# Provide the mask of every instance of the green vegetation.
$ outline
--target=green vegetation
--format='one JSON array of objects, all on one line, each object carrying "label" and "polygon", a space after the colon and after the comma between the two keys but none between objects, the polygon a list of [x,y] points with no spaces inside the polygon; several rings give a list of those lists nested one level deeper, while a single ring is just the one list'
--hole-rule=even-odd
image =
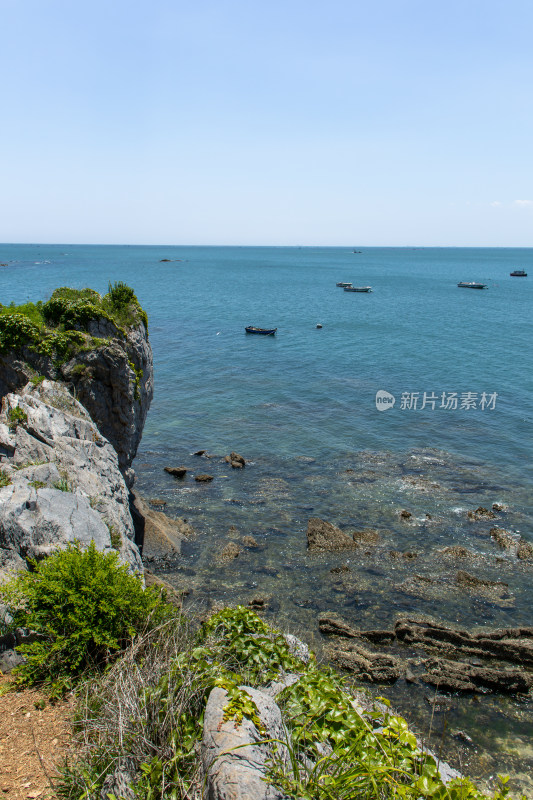
[{"label": "green vegetation", "polygon": [[8,607],[13,618],[13,627],[27,628],[39,635],[37,639],[18,648],[27,660],[14,671],[16,686],[44,685],[52,696],[58,696],[73,685],[86,670],[100,671],[111,663],[120,651],[132,643],[138,633],[146,628],[148,619],[155,625],[169,612],[158,591],[143,588],[138,578],[129,574],[127,566],[119,564],[117,553],[100,553],[92,542],[86,550],[72,544],[41,562],[32,562],[32,570],[20,573],[15,579],[0,588],[0,598]]},{"label": "green vegetation", "polygon": [[121,281],[110,285],[108,293],[102,297],[96,291],[87,288],[80,290],[63,287],[55,290],[48,302],[27,303],[17,306],[13,303],[8,306],[0,306],[0,352],[7,352],[24,346],[38,354],[48,356],[57,364],[63,363],[79,351],[92,349],[101,344],[101,339],[95,339],[87,333],[90,321],[101,319],[111,322],[117,328],[117,335],[124,335],[126,328],[142,323],[148,328],[147,316],[138,301],[133,290]]},{"label": "green vegetation", "polygon": [[[353,705],[353,696],[335,671],[318,666],[313,656],[307,664],[292,655],[283,636],[268,626],[251,610],[240,607],[216,613],[194,634],[180,615],[140,638],[108,672],[87,686],[78,711],[80,721],[75,742],[76,757],[65,766],[57,795],[67,800],[98,799],[106,776],[125,758],[136,769],[135,794],[139,800],[156,800],[200,797],[205,788],[198,755],[205,706],[212,687],[223,687],[229,696],[223,716],[239,725],[245,717],[252,720],[261,734],[265,735],[255,703],[241,685],[262,686],[283,669],[298,673],[301,679],[278,695],[288,731],[288,740],[275,742],[268,778],[290,798],[302,800],[386,800],[482,800],[486,797],[467,778],[442,784],[434,757],[422,752],[404,720],[388,712],[387,700],[365,712]],[[501,779],[494,800],[507,798],[506,779]],[[288,763],[280,756],[289,753]]]},{"label": "green vegetation", "polygon": [[0,469],[0,488],[4,488],[12,483],[11,479],[8,473],[4,472],[6,471],[2,469]]},{"label": "green vegetation", "polygon": [[11,408],[8,413],[8,420],[9,426],[11,430],[15,430],[19,424],[24,424],[27,420],[27,415],[19,406]]},{"label": "green vegetation", "polygon": [[[122,537],[120,533],[113,524],[107,524],[108,529],[109,529],[111,545],[116,551],[120,550],[122,543]],[[92,508],[92,502],[91,505]]]},{"label": "green vegetation", "polygon": [[70,484],[66,478],[63,477],[56,481],[52,484],[52,488],[65,492],[72,492],[72,488]]},{"label": "green vegetation", "polygon": [[36,489],[45,488],[47,484],[45,482],[37,480],[35,480],[28,482],[31,487]]}]

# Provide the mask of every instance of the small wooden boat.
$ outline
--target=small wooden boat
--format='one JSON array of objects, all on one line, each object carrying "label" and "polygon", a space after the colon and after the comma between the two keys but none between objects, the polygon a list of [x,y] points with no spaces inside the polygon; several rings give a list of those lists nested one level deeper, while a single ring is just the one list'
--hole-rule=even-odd
[{"label": "small wooden boat", "polygon": [[335,286],[343,288],[349,287],[353,286],[351,282],[339,282],[335,284],[337,285]]},{"label": "small wooden boat", "polygon": [[267,329],[251,326],[246,326],[245,329],[246,333],[252,334],[267,335],[275,335],[277,328],[271,329]]},{"label": "small wooden boat", "polygon": [[518,277],[527,277],[527,273],[523,270],[515,270],[509,274],[511,275],[509,276]]},{"label": "small wooden boat", "polygon": [[348,292],[352,292],[367,293],[372,291],[372,288],[370,286],[364,287],[359,287],[347,286],[349,287],[344,287],[344,291]]},{"label": "small wooden boat", "polygon": [[489,287],[485,284],[473,282],[460,282],[456,285],[460,288],[483,289],[485,289]]}]

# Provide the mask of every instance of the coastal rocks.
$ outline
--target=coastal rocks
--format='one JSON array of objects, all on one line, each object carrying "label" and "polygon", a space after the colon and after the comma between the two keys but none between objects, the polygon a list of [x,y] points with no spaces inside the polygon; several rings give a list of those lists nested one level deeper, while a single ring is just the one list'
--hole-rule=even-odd
[{"label": "coastal rocks", "polygon": [[225,545],[225,546],[221,552],[216,556],[216,562],[221,565],[224,565],[230,563],[240,555],[241,549],[235,542],[232,541]]},{"label": "coastal rocks", "polygon": [[136,325],[125,329],[119,329],[113,322],[99,316],[88,323],[87,330],[92,349],[80,349],[73,358],[63,364],[54,363],[49,357],[41,355],[28,347],[21,346],[18,351],[0,354],[0,398],[11,392],[20,391],[36,373],[54,381],[64,381],[72,388],[78,401],[84,406],[100,433],[111,443],[118,455],[120,471],[126,476],[137,451],[146,417],[153,396],[153,374],[152,353],[144,323],[140,322]]},{"label": "coastal rocks", "polygon": [[492,519],[496,518],[496,514],[486,508],[480,506],[474,511],[467,511],[467,518],[472,521],[476,521],[486,519]]},{"label": "coastal rocks", "polygon": [[392,683],[399,679],[402,671],[400,660],[388,654],[371,652],[357,644],[352,642],[336,645],[326,648],[327,657],[337,666],[354,674],[360,679],[375,683]]},{"label": "coastal rocks", "polygon": [[526,694],[533,685],[533,675],[529,674],[518,669],[499,669],[474,666],[467,662],[460,661],[458,662],[440,658],[433,658],[425,660],[424,665],[426,672],[420,677],[424,682],[437,687],[442,691],[456,692],[461,691],[480,691],[487,690],[512,694]]},{"label": "coastal rocks", "polygon": [[173,476],[180,479],[184,478],[187,472],[187,468],[183,467],[164,467],[164,471]]},{"label": "coastal rocks", "polygon": [[362,530],[353,532],[352,536],[353,540],[356,544],[369,545],[377,545],[380,540],[380,536],[379,532],[373,529],[366,529]]},{"label": "coastal rocks", "polygon": [[406,510],[402,510],[399,515],[402,520],[407,520],[411,518],[412,517],[412,513]]},{"label": "coastal rocks", "polygon": [[[247,693],[256,706],[261,726],[260,731],[251,719],[245,717],[238,723],[233,719],[226,719],[226,710],[229,700],[226,690],[218,687],[211,690],[204,714],[201,756],[206,776],[206,799],[211,800],[282,800],[284,794],[265,781],[268,760],[272,758],[276,745],[271,742],[267,744],[265,740],[286,740],[288,736],[283,723],[280,710],[271,696],[254,688],[242,686],[240,690]],[[279,755],[285,756],[282,750]]]},{"label": "coastal rocks", "polygon": [[355,638],[363,638],[376,644],[391,643],[395,637],[394,631],[380,630],[370,630],[362,631],[354,628],[349,625],[340,618],[335,616],[321,615],[318,621],[320,632],[326,635],[335,636],[352,639]]},{"label": "coastal rocks", "polygon": [[182,540],[194,538],[194,529],[183,520],[171,518],[163,512],[152,509],[140,496],[132,493],[134,507],[142,519],[144,531],[143,538],[143,557],[148,559],[164,557],[168,555],[178,555],[181,551]]},{"label": "coastal rocks", "polygon": [[522,538],[520,539],[516,555],[518,559],[525,560],[533,560],[533,545]]},{"label": "coastal rocks", "polygon": [[260,548],[258,543],[254,537],[250,535],[247,535],[243,536],[242,541],[243,546],[249,549],[256,549]]},{"label": "coastal rocks", "polygon": [[498,605],[504,607],[509,607],[514,605],[514,598],[509,591],[508,583],[500,581],[493,581],[479,578],[463,570],[459,570],[456,575],[455,581],[458,586],[480,597],[485,598]]},{"label": "coastal rocks", "polygon": [[12,453],[1,465],[11,483],[0,491],[0,568],[25,568],[28,559],[44,557],[55,549],[76,541],[86,545],[93,539],[100,550],[117,549],[121,558],[132,570],[142,572],[142,563],[134,542],[135,532],[129,509],[129,494],[120,471],[115,450],[101,434],[83,406],[75,400],[63,384],[44,380],[37,387],[29,383],[20,394],[9,394],[4,397],[0,419],[3,432],[16,408],[21,419],[9,439],[2,437]]},{"label": "coastal rocks", "polygon": [[357,548],[357,543],[352,538],[335,526],[330,523],[318,518],[310,518],[308,521],[307,534],[307,547],[310,552],[327,552]]},{"label": "coastal rocks", "polygon": [[466,631],[448,627],[432,622],[407,618],[398,620],[394,628],[397,640],[408,645],[418,645],[456,654],[504,660],[516,664],[533,667],[533,627],[488,629],[476,634],[471,634]]},{"label": "coastal rocks", "polygon": [[206,474],[199,474],[195,476],[195,481],[199,483],[208,483],[214,480],[214,476]]},{"label": "coastal rocks", "polygon": [[237,469],[241,469],[245,467],[245,459],[240,455],[235,452],[231,452],[230,455],[226,455],[224,460],[232,466],[230,467]]}]

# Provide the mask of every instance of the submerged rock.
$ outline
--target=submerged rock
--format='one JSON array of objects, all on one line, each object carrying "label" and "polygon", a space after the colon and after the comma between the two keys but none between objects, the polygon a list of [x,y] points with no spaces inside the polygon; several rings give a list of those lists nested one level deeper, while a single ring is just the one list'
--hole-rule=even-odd
[{"label": "submerged rock", "polygon": [[351,537],[335,526],[330,523],[318,518],[310,518],[308,522],[307,533],[307,542],[308,550],[312,552],[327,552],[350,549],[354,549],[358,546]]},{"label": "submerged rock", "polygon": [[199,474],[195,476],[195,481],[198,482],[204,482],[204,483],[213,481],[214,477],[214,476],[206,474]]},{"label": "submerged rock", "polygon": [[351,642],[332,646],[326,649],[327,656],[336,666],[356,674],[360,679],[376,683],[388,683],[395,682],[400,677],[402,669],[400,660],[391,655],[372,652],[355,643]]},{"label": "submerged rock", "polygon": [[232,541],[225,545],[221,552],[217,555],[216,559],[217,563],[222,564],[226,564],[232,561],[240,555],[241,549],[236,543]]},{"label": "submerged rock", "polygon": [[425,682],[436,686],[442,691],[480,691],[489,690],[502,693],[519,694],[526,694],[533,685],[533,675],[529,674],[518,669],[477,667],[462,661],[458,662],[440,658],[430,658],[423,663],[427,671],[421,677]]}]

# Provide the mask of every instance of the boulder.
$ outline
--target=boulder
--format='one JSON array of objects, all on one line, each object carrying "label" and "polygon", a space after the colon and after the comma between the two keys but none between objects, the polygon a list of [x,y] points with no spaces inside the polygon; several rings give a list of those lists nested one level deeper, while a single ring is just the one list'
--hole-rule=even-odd
[{"label": "boulder", "polygon": [[330,523],[318,518],[310,518],[308,522],[307,533],[307,546],[309,551],[314,552],[327,552],[350,549],[355,549],[357,545],[352,538],[335,526]]},{"label": "boulder", "polygon": [[164,467],[164,471],[173,476],[177,478],[184,478],[187,472],[187,468],[182,466],[180,467]]},{"label": "boulder", "polygon": [[199,474],[195,476],[195,480],[196,482],[205,483],[213,481],[214,477],[214,476],[206,474]]},{"label": "boulder", "polygon": [[163,512],[151,508],[140,495],[132,493],[134,506],[138,513],[142,517],[144,525],[143,554],[144,558],[161,558],[167,555],[178,555],[181,551],[182,541],[194,538],[194,529],[182,519],[174,519]]},{"label": "boulder", "polygon": [[277,748],[282,758],[286,756],[283,747],[272,742],[262,744],[266,740],[278,739],[286,740],[288,736],[283,723],[280,710],[272,697],[254,688],[243,686],[239,688],[248,694],[255,704],[262,729],[258,729],[252,720],[244,717],[239,724],[233,719],[225,719],[226,709],[229,699],[225,689],[217,687],[210,692],[204,715],[201,757],[206,777],[206,800],[282,800],[285,794],[265,781],[269,761]]},{"label": "boulder", "polygon": [[516,555],[518,559],[525,560],[533,560],[533,545],[525,540],[521,536],[518,546]]},{"label": "boulder", "polygon": [[412,517],[412,513],[406,510],[402,510],[399,515],[401,519],[402,519],[406,520],[411,518]]},{"label": "boulder", "polygon": [[467,511],[467,517],[469,520],[476,521],[486,519],[492,519],[496,518],[496,514],[486,508],[482,507],[478,507],[475,511]]},{"label": "boulder", "polygon": [[245,535],[242,539],[242,544],[246,547],[251,549],[255,549],[259,548],[259,544],[258,543],[253,536],[249,535]]}]

